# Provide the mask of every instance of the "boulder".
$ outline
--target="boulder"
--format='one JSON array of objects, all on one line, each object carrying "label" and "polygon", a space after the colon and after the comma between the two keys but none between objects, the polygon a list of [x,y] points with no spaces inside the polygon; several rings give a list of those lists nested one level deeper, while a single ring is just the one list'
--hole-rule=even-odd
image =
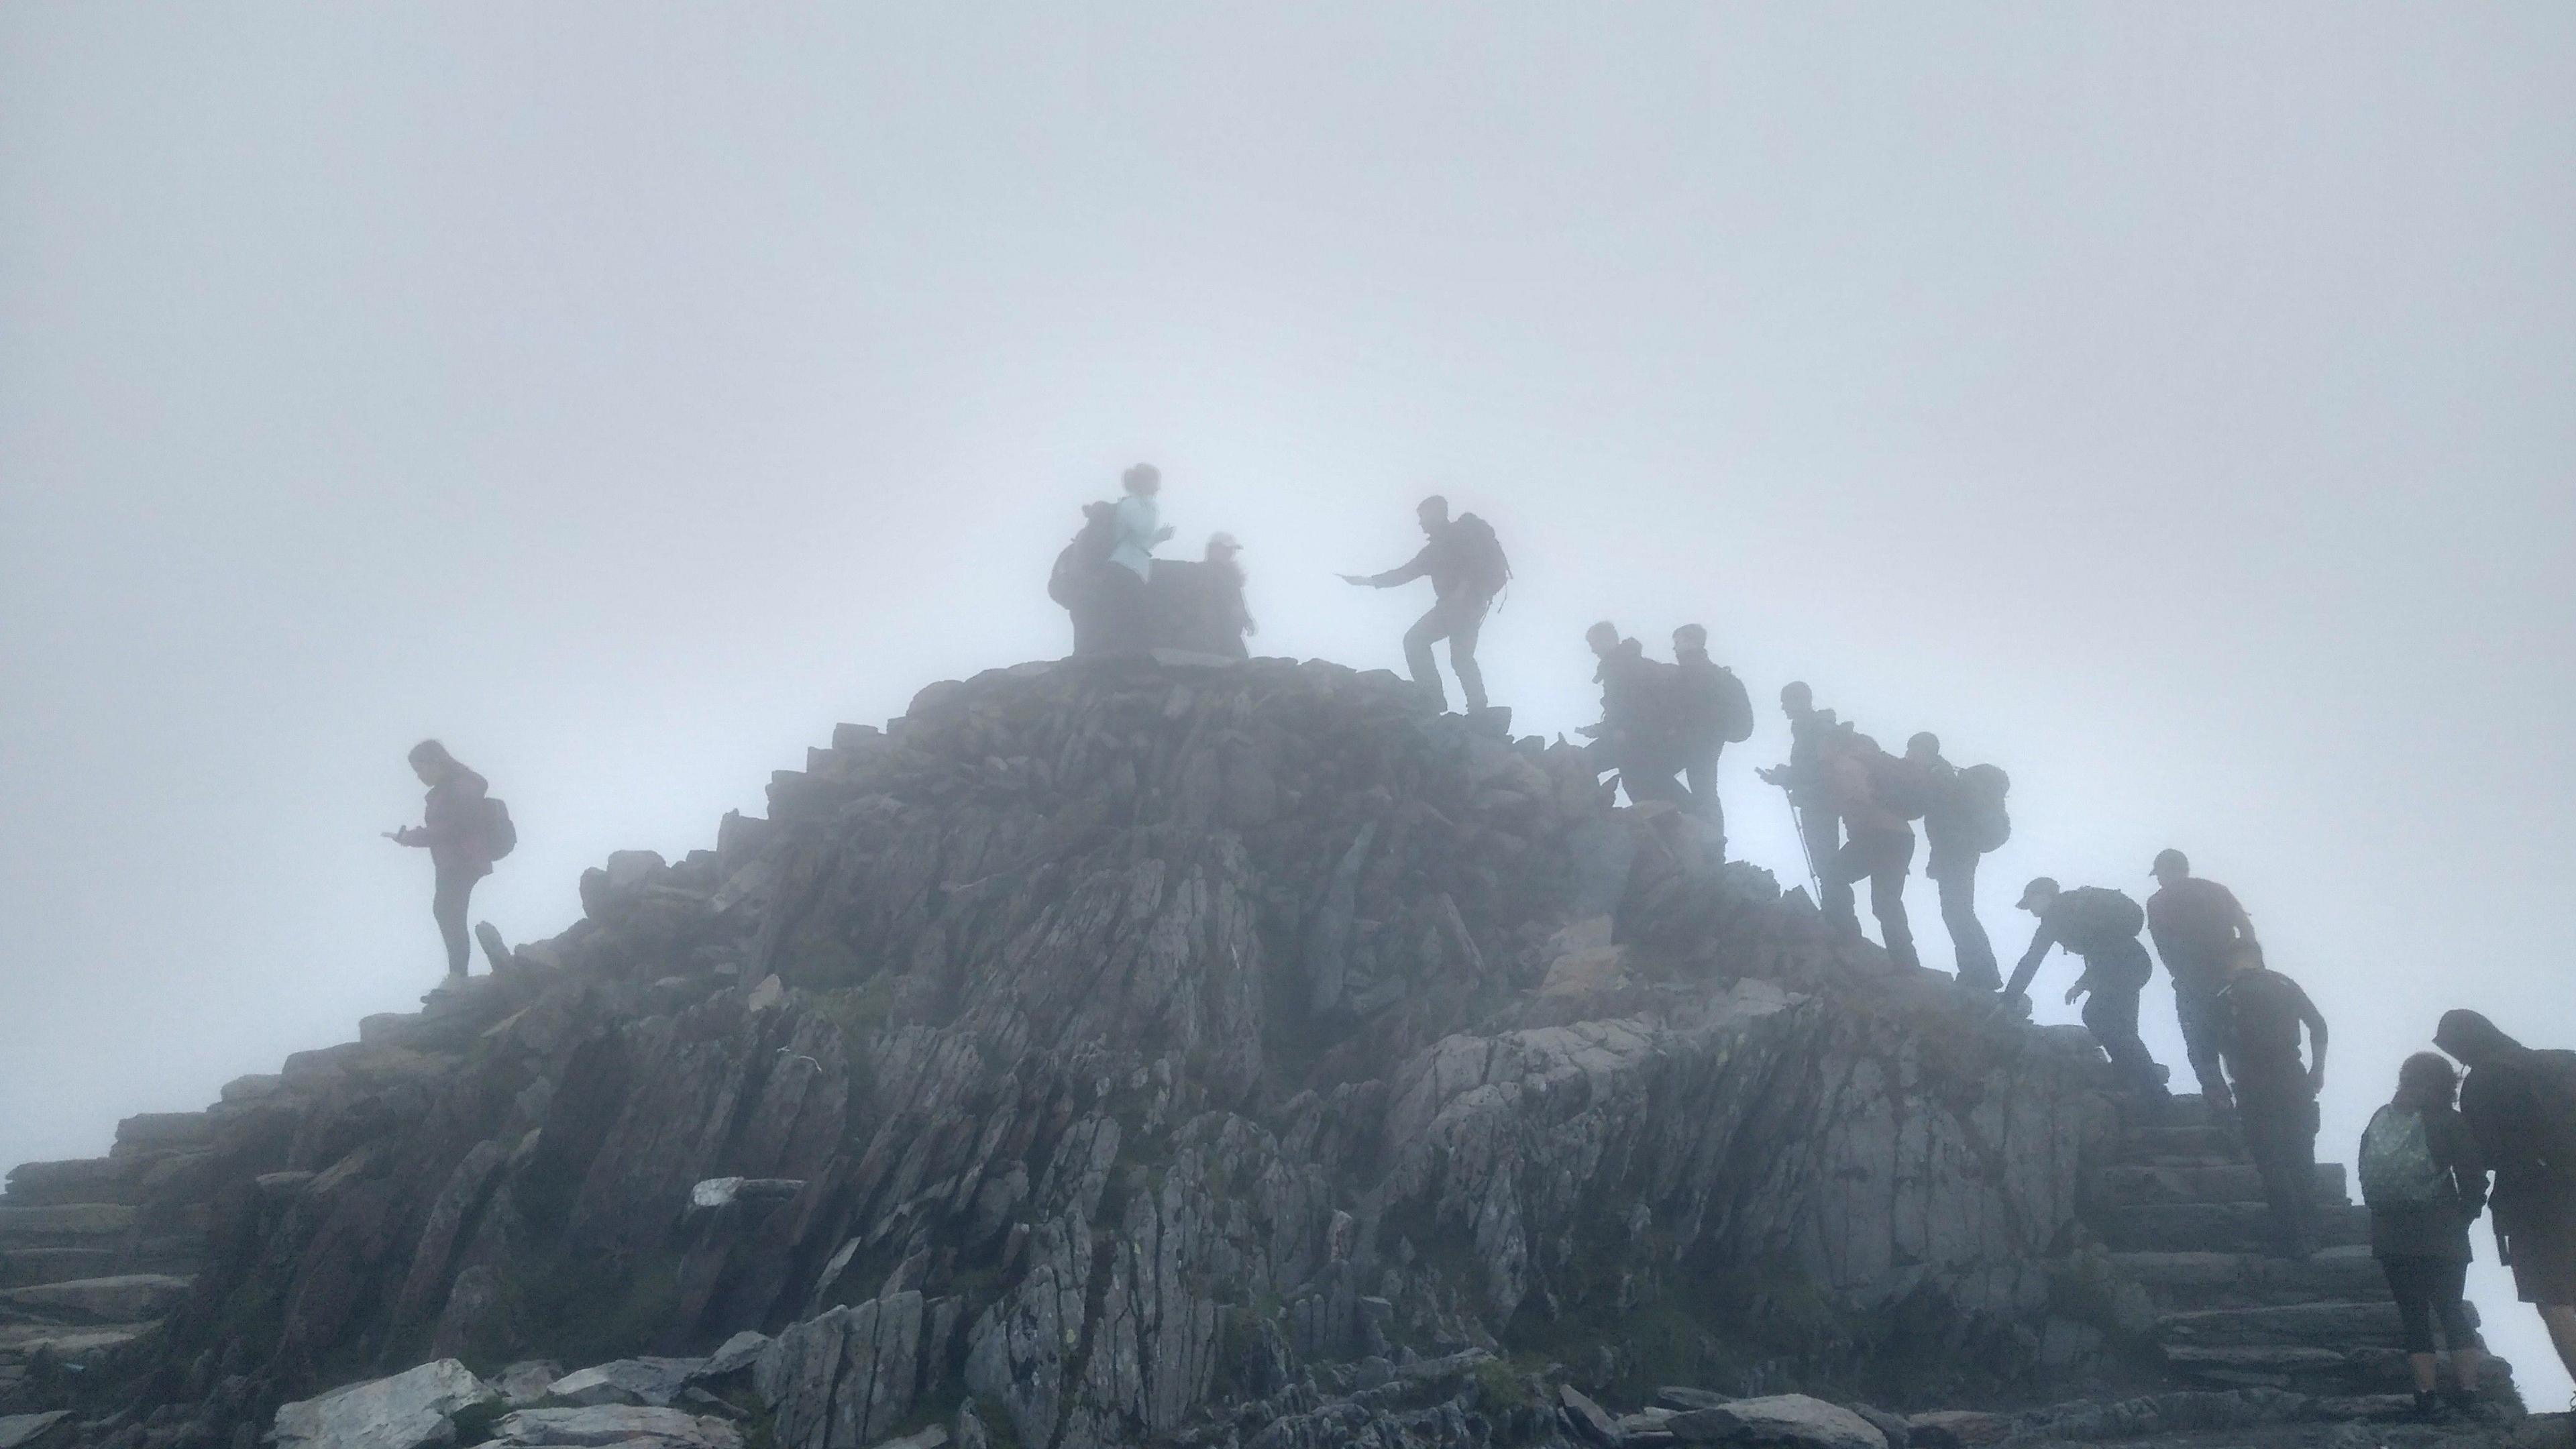
[{"label": "boulder", "polygon": [[752,1369],[772,1341],[769,1336],[752,1330],[745,1330],[730,1337],[709,1356],[692,1376],[692,1381],[703,1382],[717,1380]]},{"label": "boulder", "polygon": [[511,1408],[529,1407],[545,1399],[552,1384],[564,1375],[560,1365],[550,1360],[518,1361],[504,1368],[492,1383]]},{"label": "boulder", "polygon": [[387,1378],[347,1386],[316,1398],[285,1404],[277,1410],[274,1438],[278,1449],[419,1449],[453,1442],[456,1431],[454,1416],[470,1408],[498,1406],[501,1397],[457,1360],[444,1358]]},{"label": "boulder", "polygon": [[2010,1435],[2012,1427],[2010,1418],[1995,1414],[1950,1410],[1927,1412],[1910,1416],[1911,1442],[1918,1449],[1979,1449],[1983,1446],[1998,1444]]},{"label": "boulder", "polygon": [[595,1449],[599,1446],[647,1446],[651,1449],[743,1449],[743,1436],[736,1427],[720,1419],[693,1415],[671,1408],[606,1405],[585,1407],[526,1409],[508,1414],[495,1425],[492,1445],[531,1449]]},{"label": "boulder", "polygon": [[1579,1436],[1606,1449],[1617,1449],[1623,1437],[1616,1421],[1594,1401],[1569,1384],[1560,1386],[1558,1391],[1562,1415],[1568,1424]]},{"label": "boulder", "polygon": [[545,1391],[548,1397],[581,1407],[610,1404],[670,1407],[707,1361],[695,1358],[639,1357],[614,1361],[567,1374],[551,1383]]},{"label": "boulder", "polygon": [[1678,1414],[1664,1426],[1680,1443],[1757,1446],[1761,1449],[1889,1449],[1885,1436],[1862,1417],[1849,1410],[1806,1395],[1788,1394],[1734,1400],[1719,1406]]},{"label": "boulder", "polygon": [[908,1291],[853,1306],[840,1307],[786,1329],[763,1351],[753,1370],[756,1390],[774,1414],[774,1440],[779,1449],[844,1449],[873,1443],[909,1414],[918,1386],[924,1302],[920,1292]]},{"label": "boulder", "polygon": [[68,1410],[58,1410],[44,1413],[0,1416],[0,1449],[44,1449],[51,1444],[68,1444],[72,1436],[67,1427],[72,1416]]}]

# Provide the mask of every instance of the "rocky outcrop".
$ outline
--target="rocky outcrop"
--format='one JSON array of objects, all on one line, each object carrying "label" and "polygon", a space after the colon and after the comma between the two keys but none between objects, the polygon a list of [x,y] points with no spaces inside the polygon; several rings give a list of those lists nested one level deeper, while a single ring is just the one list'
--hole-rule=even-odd
[{"label": "rocky outcrop", "polygon": [[[1043,1446],[1722,1442],[1759,1416],[1736,1399],[1818,1394],[1801,1424],[1969,1442],[1959,1405],[2024,1406],[2175,1377],[2196,1334],[2103,1233],[2135,1218],[2133,1250],[2226,1225],[2102,1195],[2124,1126],[2089,1038],[2022,1025],[1840,932],[1754,867],[1715,860],[1695,825],[1665,808],[1614,810],[1580,751],[1434,713],[1409,685],[1317,663],[1161,659],[1024,667],[929,688],[886,730],[850,726],[684,860],[620,851],[582,881],[583,920],[485,976],[231,1089],[208,1113],[137,1120],[103,1162],[23,1167],[1,1212],[2,1314],[90,1314],[120,1333],[66,1374],[64,1352],[30,1356],[0,1409],[73,1413],[46,1431],[119,1448],[232,1443],[321,1414],[333,1387],[469,1364],[495,1377],[441,1423],[496,1443],[728,1443],[855,1449],[890,1440]],[[1861,1398],[1954,1418],[1895,1419]]]}]

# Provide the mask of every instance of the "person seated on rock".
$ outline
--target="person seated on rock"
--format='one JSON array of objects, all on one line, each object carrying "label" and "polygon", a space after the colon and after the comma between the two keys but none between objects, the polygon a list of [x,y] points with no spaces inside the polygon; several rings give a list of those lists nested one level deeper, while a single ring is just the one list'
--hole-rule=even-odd
[{"label": "person seated on rock", "polygon": [[1823,757],[1827,801],[1841,822],[1847,839],[1831,859],[1817,862],[1825,881],[1847,891],[1864,878],[1869,882],[1871,909],[1880,926],[1883,946],[1897,965],[1911,970],[1920,967],[1902,895],[1917,841],[1908,815],[1921,812],[1899,799],[1909,778],[1872,738],[1847,728],[1827,737]]},{"label": "person seated on rock", "polygon": [[1725,822],[1716,787],[1717,769],[1723,745],[1748,740],[1755,724],[1747,690],[1730,669],[1715,663],[1708,652],[1706,627],[1693,623],[1679,627],[1672,636],[1677,677],[1675,736],[1691,808],[1709,826],[1719,858],[1725,855]]},{"label": "person seated on rock", "polygon": [[1779,701],[1791,728],[1791,751],[1785,764],[1756,771],[1759,779],[1786,790],[1821,911],[1828,921],[1857,930],[1856,902],[1850,883],[1837,883],[1824,879],[1823,866],[1837,857],[1841,840],[1840,822],[1828,802],[1822,751],[1835,726],[1834,711],[1815,708],[1809,684],[1795,680],[1782,688]]},{"label": "person seated on rock", "polygon": [[1249,613],[1246,592],[1247,578],[1238,558],[1242,547],[1232,534],[1220,531],[1209,538],[1203,559],[1211,575],[1211,614],[1208,622],[1212,652],[1239,659],[1248,657],[1247,637],[1257,633],[1257,623]]},{"label": "person seated on rock", "polygon": [[1660,801],[1682,803],[1685,794],[1676,777],[1681,765],[1672,732],[1673,666],[1645,658],[1639,641],[1622,638],[1615,624],[1603,620],[1588,628],[1585,640],[1599,662],[1594,679],[1602,690],[1602,721],[1577,731],[1593,738],[1592,753],[1598,769],[1614,769],[1632,804]]},{"label": "person seated on rock", "polygon": [[2434,1043],[2470,1070],[2460,1093],[2460,1114],[2476,1145],[2480,1161],[2494,1170],[2493,1221],[2501,1257],[2513,1270],[2518,1298],[2535,1306],[2568,1373],[2576,1377],[2576,1052],[2528,1049],[2477,1011],[2447,1011],[2439,1023]]},{"label": "person seated on rock", "polygon": [[429,849],[434,867],[432,913],[445,944],[451,981],[466,976],[470,959],[469,902],[473,887],[514,844],[514,833],[502,803],[489,796],[486,778],[458,762],[438,740],[424,739],[408,755],[412,770],[428,788],[422,824],[384,833],[399,845]]},{"label": "person seated on rock", "polygon": [[1152,548],[1174,536],[1175,529],[1159,522],[1160,470],[1145,462],[1129,467],[1122,477],[1124,495],[1115,506],[1109,568],[1104,571],[1103,612],[1107,624],[1108,650],[1134,653],[1153,647],[1153,618],[1149,587],[1154,565]]},{"label": "person seated on rock", "polygon": [[[2219,996],[2222,1060],[2228,1074],[2246,1151],[2261,1177],[2281,1254],[2303,1260],[2316,1248],[2315,1139],[2319,1129],[2318,1097],[2323,1087],[2328,1034],[2325,1020],[2296,981],[2266,967],[2263,947],[2249,941],[2238,946],[2228,981]],[[2299,1042],[2302,1025],[2309,1037],[2309,1063],[2302,1067]]]},{"label": "person seated on rock", "polygon": [[2174,988],[2177,1018],[2189,1061],[2210,1111],[2222,1123],[2232,1120],[2233,1105],[2220,1061],[2217,998],[2227,983],[2229,965],[2239,947],[2256,939],[2248,914],[2226,886],[2191,874],[2188,858],[2178,849],[2160,850],[2150,869],[2159,886],[2146,903],[2150,936]]},{"label": "person seated on rock", "polygon": [[2441,1409],[2433,1328],[2437,1316],[2453,1362],[2455,1405],[2465,1409],[2476,1404],[2482,1346],[2463,1298],[2466,1270],[2473,1257],[2468,1230],[2483,1209],[2488,1176],[2477,1160],[2474,1142],[2454,1107],[2458,1077],[2447,1060],[2427,1051],[2409,1056],[2401,1066],[2395,1097],[2373,1115],[2361,1139],[2358,1156],[2360,1188],[2371,1215],[2371,1249],[2382,1268],[2400,1316],[2418,1414],[2429,1416]]},{"label": "person seated on rock", "polygon": [[2136,902],[2115,889],[2091,886],[2062,890],[2054,879],[2040,876],[2028,883],[2017,907],[2038,917],[2038,927],[2003,992],[2005,1002],[2020,1001],[2049,949],[2060,944],[2083,961],[2084,969],[2064,998],[2069,1004],[2086,997],[2082,1017],[2126,1088],[2159,1100],[2167,1095],[2165,1073],[2148,1052],[2138,1031],[2140,995],[2152,974],[2152,963],[2140,938],[2145,915]]},{"label": "person seated on rock", "polygon": [[1466,710],[1472,715],[1486,711],[1488,702],[1476,652],[1483,622],[1512,574],[1493,527],[1471,512],[1451,518],[1446,498],[1436,495],[1421,500],[1416,518],[1428,541],[1415,557],[1402,567],[1372,575],[1342,574],[1341,579],[1354,585],[1384,589],[1428,577],[1436,594],[1432,608],[1405,634],[1402,645],[1411,677],[1445,707],[1445,696],[1431,645],[1447,638],[1452,669],[1457,674]]},{"label": "person seated on rock", "polygon": [[1057,557],[1048,585],[1049,596],[1068,611],[1074,630],[1073,655],[1080,656],[1098,654],[1108,648],[1111,622],[1106,616],[1107,593],[1115,585],[1106,577],[1117,536],[1116,505],[1104,500],[1083,505],[1083,526]]}]

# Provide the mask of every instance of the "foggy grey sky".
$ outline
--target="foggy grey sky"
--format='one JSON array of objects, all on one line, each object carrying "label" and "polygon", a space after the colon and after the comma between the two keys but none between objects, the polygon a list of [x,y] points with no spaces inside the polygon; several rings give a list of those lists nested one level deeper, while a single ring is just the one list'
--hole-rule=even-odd
[{"label": "foggy grey sky", "polygon": [[[926,682],[1063,651],[1069,632],[1042,587],[1055,550],[1128,461],[1158,461],[1180,553],[1222,528],[1245,540],[1261,650],[1399,668],[1398,634],[1428,600],[1336,583],[1410,555],[1412,501],[1435,488],[1496,521],[1521,575],[1484,646],[1494,697],[1550,735],[1595,715],[1582,627],[1607,615],[1660,653],[1673,624],[1702,619],[1764,708],[1723,783],[1739,851],[1791,881],[1801,873],[1782,803],[1750,773],[1786,751],[1771,697],[1792,676],[1888,742],[1921,727],[2014,775],[2015,840],[1986,866],[1985,917],[2008,961],[2029,938],[2013,894],[2035,872],[2132,891],[2166,844],[2234,887],[2335,1026],[2322,1152],[2342,1157],[2442,1008],[2476,1005],[2538,1045],[2576,1045],[2565,940],[2576,695],[2576,7],[2539,5],[893,7],[825,14],[735,6],[141,7],[19,2],[0,14],[0,1163],[102,1152],[119,1115],[201,1106],[220,1083],[415,1003],[442,971],[424,857],[376,838],[419,814],[403,749],[435,733],[511,801],[524,841],[475,901],[515,941],[569,924],[579,869],[624,846],[686,852],[841,719],[882,721]],[[2480,1234],[2476,1293],[2536,1402],[2565,1389]],[[2181,1066],[2162,975],[2148,996],[2149,1045]],[[1914,905],[1929,964],[1949,964],[1928,883]],[[2050,1020],[2074,967],[2055,964],[2033,991]]]}]

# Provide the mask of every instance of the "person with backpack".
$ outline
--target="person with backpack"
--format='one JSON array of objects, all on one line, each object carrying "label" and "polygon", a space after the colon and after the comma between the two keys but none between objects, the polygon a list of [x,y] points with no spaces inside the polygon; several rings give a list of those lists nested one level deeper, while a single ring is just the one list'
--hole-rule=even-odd
[{"label": "person with backpack", "polygon": [[2145,914],[2135,901],[2115,889],[2086,886],[2063,891],[2054,879],[2040,876],[2028,884],[2017,905],[2039,918],[2032,940],[2003,991],[2004,1002],[2020,1001],[2050,948],[2061,945],[2083,961],[2083,970],[2064,998],[2069,1004],[2086,997],[2081,1017],[2128,1088],[2154,1100],[2166,1097],[2165,1070],[2155,1062],[2138,1034],[2139,996],[2152,974],[2152,963],[2140,938]]},{"label": "person with backpack", "polygon": [[446,946],[451,980],[464,978],[470,958],[470,936],[467,923],[471,890],[515,844],[515,831],[503,802],[489,796],[486,778],[455,760],[438,740],[425,739],[407,754],[413,771],[428,788],[422,824],[384,833],[401,846],[429,849],[434,868],[432,913]]},{"label": "person with backpack", "polygon": [[2227,983],[2229,965],[2239,948],[2256,940],[2249,916],[2227,886],[2192,875],[2186,855],[2169,847],[2156,855],[2150,873],[2159,885],[2146,904],[2150,936],[2172,982],[2179,1025],[2189,1061],[2211,1112],[2221,1123],[2232,1121],[2234,1106],[2221,1063],[2219,995]]},{"label": "person with backpack", "polygon": [[1716,787],[1717,767],[1724,745],[1748,740],[1755,726],[1748,691],[1730,669],[1713,663],[1707,648],[1707,629],[1696,623],[1683,625],[1672,634],[1677,675],[1675,736],[1691,806],[1714,835],[1719,859],[1725,856],[1725,822]]},{"label": "person with backpack", "polygon": [[2001,769],[1987,764],[1961,771],[1942,755],[1939,738],[1928,730],[1910,737],[1904,762],[1916,774],[1924,805],[1922,820],[1927,846],[1926,876],[1936,883],[1942,917],[1953,943],[1957,983],[1979,991],[1994,992],[2003,984],[1992,943],[1975,910],[1976,873],[1981,856],[2003,845],[2010,828],[2002,803],[2010,784]]},{"label": "person with backpack", "polygon": [[1436,595],[1431,609],[1404,635],[1403,648],[1412,679],[1433,693],[1445,709],[1446,701],[1431,645],[1447,638],[1451,666],[1457,675],[1467,712],[1479,715],[1489,707],[1476,653],[1482,622],[1512,575],[1493,528],[1473,512],[1450,518],[1448,500],[1435,494],[1417,505],[1417,519],[1428,541],[1412,560],[1401,567],[1374,575],[1340,574],[1348,584],[1384,589],[1429,577]]},{"label": "person with backpack", "polygon": [[2576,1377],[2576,1052],[2528,1049],[2475,1010],[2445,1012],[2436,1031],[2435,1044],[2470,1070],[2460,1093],[2459,1112],[2475,1143],[2480,1162],[2494,1170],[2493,1221],[2501,1258],[2513,1271],[2518,1299],[2535,1306],[2568,1373]]},{"label": "person with backpack", "polygon": [[2454,1107],[2457,1077],[2449,1062],[2435,1053],[2415,1053],[2402,1063],[2395,1097],[2374,1114],[2362,1135],[2358,1156],[2359,1185],[2371,1216],[2371,1250],[2383,1271],[2399,1313],[2418,1415],[2432,1416],[2441,1410],[2433,1328],[2436,1317],[2452,1359],[2454,1406],[2466,1410],[2476,1403],[2483,1346],[2464,1301],[2465,1274],[2472,1257],[2468,1229],[2484,1208],[2487,1174],[2477,1158],[2474,1141]]},{"label": "person with backpack", "polygon": [[1840,820],[1846,839],[1830,861],[1818,863],[1823,879],[1847,893],[1862,879],[1869,881],[1871,906],[1887,953],[1901,968],[1918,969],[1919,963],[1902,895],[1917,844],[1911,820],[1922,813],[1905,770],[1874,741],[1847,725],[1827,737],[1822,756],[1827,805]]},{"label": "person with backpack", "polygon": [[[2228,1074],[2245,1149],[2262,1181],[2281,1255],[2294,1261],[2308,1258],[2316,1248],[2315,1144],[2328,1043],[2327,1023],[2304,991],[2292,978],[2267,968],[2263,947],[2248,941],[2238,947],[2219,997],[2222,1061]],[[2308,1033],[2308,1062],[2303,1068],[2300,1051],[2301,1027]]]},{"label": "person with backpack", "polygon": [[1833,711],[1815,708],[1809,684],[1794,680],[1783,687],[1778,699],[1791,728],[1791,748],[1786,763],[1757,771],[1758,778],[1786,791],[1810,874],[1818,889],[1818,905],[1826,921],[1857,930],[1857,919],[1852,884],[1831,879],[1825,867],[1839,856],[1841,838],[1840,821],[1829,803],[1824,756],[1836,724]]},{"label": "person with backpack", "polygon": [[1049,596],[1068,611],[1074,630],[1073,655],[1084,656],[1102,653],[1111,647],[1112,623],[1105,611],[1108,591],[1115,585],[1105,577],[1117,539],[1117,506],[1102,500],[1083,505],[1084,525],[1059,554],[1049,577]]},{"label": "person with backpack", "polygon": [[1585,640],[1599,662],[1594,679],[1602,688],[1602,721],[1576,731],[1594,739],[1591,751],[1597,769],[1615,769],[1632,805],[1658,801],[1680,803],[1684,792],[1675,777],[1681,765],[1672,732],[1673,698],[1679,684],[1674,667],[1645,657],[1639,640],[1622,638],[1613,622],[1601,621],[1588,628]]},{"label": "person with backpack", "polygon": [[1122,474],[1123,496],[1114,507],[1107,567],[1101,570],[1104,649],[1132,653],[1154,647],[1153,602],[1150,587],[1154,564],[1152,549],[1173,536],[1175,529],[1159,522],[1159,469],[1148,463],[1137,463]]}]

